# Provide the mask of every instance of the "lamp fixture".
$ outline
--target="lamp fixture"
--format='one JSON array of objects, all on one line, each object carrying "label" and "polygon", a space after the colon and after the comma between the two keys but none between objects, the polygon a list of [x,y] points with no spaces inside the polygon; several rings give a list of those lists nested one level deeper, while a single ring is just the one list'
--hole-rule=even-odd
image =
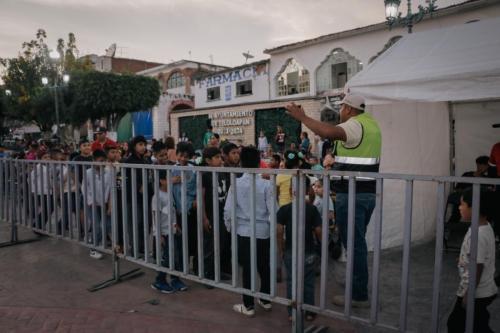
[{"label": "lamp fixture", "polygon": [[401,3],[401,0],[384,0],[386,19],[390,29],[394,26],[406,26],[408,29],[408,33],[412,33],[412,29],[414,25],[419,22],[428,14],[432,15],[438,8],[436,4],[437,0],[426,0],[427,6],[425,7],[419,4],[417,13],[412,13],[412,7],[411,0],[407,0],[407,13],[406,17],[402,17],[402,13],[398,11]]}]

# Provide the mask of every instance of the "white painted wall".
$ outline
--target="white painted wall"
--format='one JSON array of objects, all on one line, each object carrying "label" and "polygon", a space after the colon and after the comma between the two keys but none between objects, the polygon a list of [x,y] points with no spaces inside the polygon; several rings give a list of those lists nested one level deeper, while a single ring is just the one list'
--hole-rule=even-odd
[{"label": "white painted wall", "polygon": [[167,132],[169,128],[168,119],[168,109],[171,102],[171,98],[167,96],[163,95],[160,98],[158,105],[153,108],[153,137],[157,139],[163,138]]},{"label": "white painted wall", "polygon": [[[271,55],[270,67],[271,89],[271,99],[284,99],[292,97],[298,97],[300,95],[278,96],[275,80],[279,72],[283,66],[290,58],[294,58],[310,72],[310,94],[305,95],[316,95],[316,70],[318,67],[335,48],[341,48],[362,62],[365,67],[368,63],[369,59],[382,50],[384,46],[392,37],[400,35],[404,36],[407,32],[406,28],[395,28],[391,30],[387,29],[366,33],[359,35],[326,42],[319,44],[304,47]],[[414,26],[414,32],[440,28],[459,24],[463,24],[471,20],[478,19],[486,19],[500,16],[500,4],[463,13],[458,13],[446,17],[430,19],[419,23]]]},{"label": "white painted wall", "polygon": [[[247,103],[251,103],[269,100],[268,65],[266,67],[266,71],[258,75],[252,75],[252,65],[249,66],[238,69],[241,74],[241,80],[236,80],[232,82],[227,82],[226,83],[210,85],[207,80],[214,80],[216,76],[226,75],[234,71],[233,69],[218,73],[202,81],[194,83],[196,84],[192,88],[192,92],[195,97],[195,108],[217,107],[224,106]],[[252,95],[236,96],[237,91],[236,88],[238,82],[242,82],[248,80],[252,80]],[[220,99],[215,101],[207,101],[207,91],[208,87],[220,87]],[[230,86],[231,92],[229,100],[226,100],[226,96],[225,94],[227,86]],[[247,76],[242,75],[245,72]]]},{"label": "white painted wall", "polygon": [[185,86],[181,86],[181,87],[172,88],[170,89],[166,89],[166,92],[172,94],[181,94],[181,95],[185,94],[186,88]]}]

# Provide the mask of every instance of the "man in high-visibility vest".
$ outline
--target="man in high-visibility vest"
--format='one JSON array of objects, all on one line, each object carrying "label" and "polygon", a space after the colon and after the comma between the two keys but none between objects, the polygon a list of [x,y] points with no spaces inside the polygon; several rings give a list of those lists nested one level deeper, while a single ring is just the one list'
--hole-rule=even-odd
[{"label": "man in high-visibility vest", "polygon": [[[364,112],[365,108],[365,102],[363,97],[355,94],[347,94],[341,102],[340,117],[340,124],[335,126],[311,118],[306,115],[302,107],[293,103],[286,107],[289,115],[301,122],[321,137],[329,138],[336,141],[334,170],[343,171],[372,172],[378,172],[381,152],[381,131],[375,119],[369,114]],[[367,248],[365,236],[368,224],[375,206],[375,194],[376,184],[374,178],[358,177],[356,181],[355,199],[354,252],[354,260],[352,292],[352,307],[368,307],[368,277]],[[348,180],[340,177],[334,183],[333,189],[336,193],[336,221],[340,230],[341,240],[346,248],[347,242],[348,194]],[[340,306],[344,306],[344,296],[334,296],[333,303]]]}]

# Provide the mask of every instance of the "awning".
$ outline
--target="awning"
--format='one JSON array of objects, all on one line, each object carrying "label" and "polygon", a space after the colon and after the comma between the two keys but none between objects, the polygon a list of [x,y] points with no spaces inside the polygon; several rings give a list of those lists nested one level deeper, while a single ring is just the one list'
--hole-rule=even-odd
[{"label": "awning", "polygon": [[500,98],[500,18],[491,19],[411,34],[405,36],[347,83],[346,88],[353,93],[358,93],[365,96],[367,104],[383,104],[393,101],[417,101],[421,102],[464,101]]}]

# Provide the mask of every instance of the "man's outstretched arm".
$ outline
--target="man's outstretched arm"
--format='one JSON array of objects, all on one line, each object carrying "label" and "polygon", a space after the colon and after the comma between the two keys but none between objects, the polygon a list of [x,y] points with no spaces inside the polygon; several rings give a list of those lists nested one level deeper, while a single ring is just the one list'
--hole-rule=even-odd
[{"label": "man's outstretched arm", "polygon": [[291,103],[285,107],[289,115],[302,123],[316,134],[324,138],[328,138],[333,140],[337,140],[346,141],[346,134],[343,128],[322,122],[309,117],[305,113],[303,108],[295,103]]}]

